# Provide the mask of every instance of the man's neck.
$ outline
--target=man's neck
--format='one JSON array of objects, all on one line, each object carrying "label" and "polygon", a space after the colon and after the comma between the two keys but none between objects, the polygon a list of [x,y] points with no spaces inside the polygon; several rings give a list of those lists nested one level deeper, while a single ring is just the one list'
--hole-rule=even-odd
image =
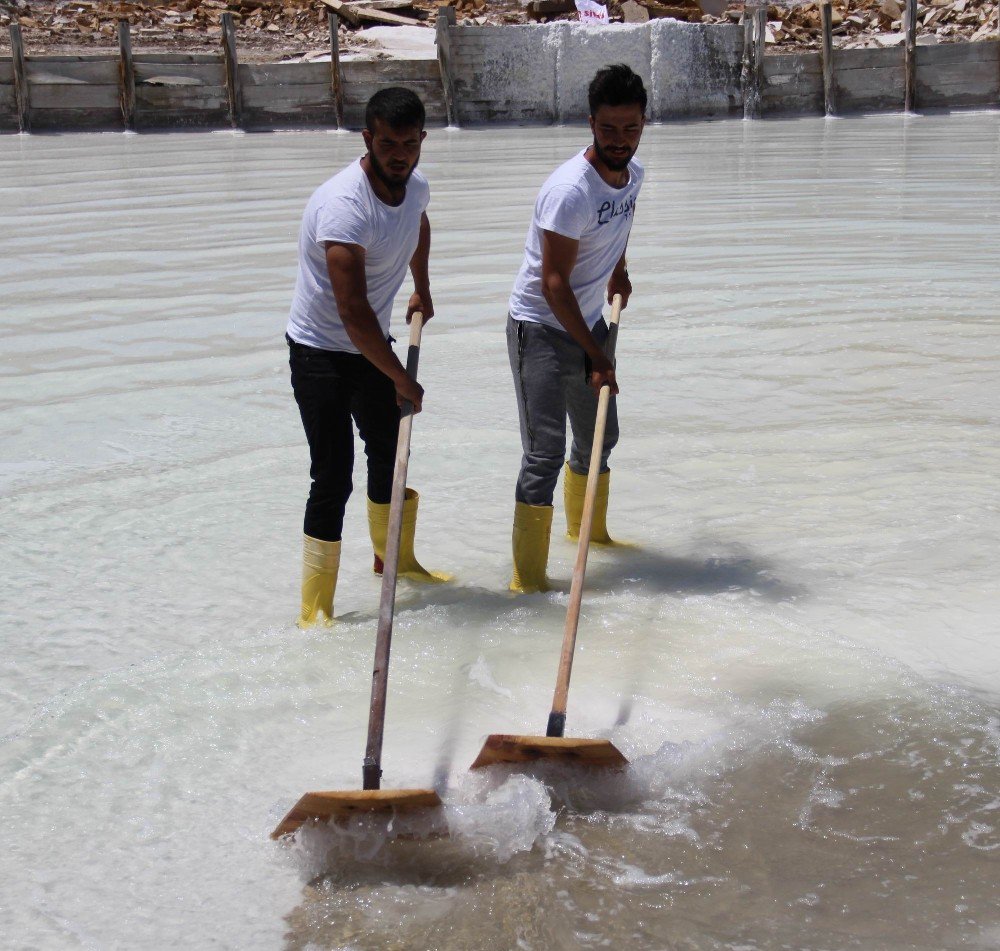
[{"label": "man's neck", "polygon": [[366,153],[361,160],[361,165],[376,196],[384,203],[391,206],[399,206],[405,198],[406,190],[406,184],[397,186],[391,185],[384,181],[377,173],[371,160],[370,153]]},{"label": "man's neck", "polygon": [[584,155],[585,159],[595,168],[602,180],[611,186],[617,188],[625,186],[629,180],[629,171],[627,166],[621,170],[615,170],[608,167],[600,158],[594,146],[590,145]]}]

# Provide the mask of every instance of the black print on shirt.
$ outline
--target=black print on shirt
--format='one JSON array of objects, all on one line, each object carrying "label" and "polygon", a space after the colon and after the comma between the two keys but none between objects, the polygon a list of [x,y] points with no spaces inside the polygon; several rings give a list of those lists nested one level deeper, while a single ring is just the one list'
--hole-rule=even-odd
[{"label": "black print on shirt", "polygon": [[604,225],[609,223],[616,217],[624,215],[626,220],[630,219],[633,215],[636,202],[636,196],[632,195],[618,203],[608,200],[604,201],[598,209],[598,225]]}]

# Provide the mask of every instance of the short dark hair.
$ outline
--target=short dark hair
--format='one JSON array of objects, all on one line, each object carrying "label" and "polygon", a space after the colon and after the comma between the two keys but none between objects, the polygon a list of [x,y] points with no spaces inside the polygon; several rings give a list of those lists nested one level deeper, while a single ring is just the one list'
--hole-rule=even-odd
[{"label": "short dark hair", "polygon": [[395,86],[381,89],[368,100],[365,112],[365,127],[374,134],[375,119],[379,119],[394,129],[418,126],[423,130],[426,115],[424,106],[420,99],[411,89]]},{"label": "short dark hair", "polygon": [[647,94],[641,78],[626,64],[613,64],[601,68],[596,74],[589,87],[588,96],[590,115],[594,116],[598,108],[603,105],[614,106],[639,104],[644,114],[647,106]]}]

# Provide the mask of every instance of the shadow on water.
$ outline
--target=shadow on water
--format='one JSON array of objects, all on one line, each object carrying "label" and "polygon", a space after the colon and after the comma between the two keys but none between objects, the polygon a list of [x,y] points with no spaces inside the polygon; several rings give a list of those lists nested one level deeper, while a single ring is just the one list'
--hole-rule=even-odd
[{"label": "shadow on water", "polygon": [[775,603],[798,599],[806,593],[804,586],[787,583],[774,576],[774,564],[744,551],[738,551],[726,556],[710,556],[705,558],[668,556],[655,551],[636,548],[616,551],[614,561],[588,561],[587,578],[588,588],[596,592],[617,590],[621,586],[659,594],[700,595],[745,591]]},{"label": "shadow on water", "polygon": [[[740,549],[726,556],[678,557],[639,547],[622,547],[613,549],[594,549],[588,561],[585,595],[630,591],[683,595],[706,595],[745,591],[775,603],[793,601],[808,593],[804,586],[785,582],[776,577],[773,563]],[[401,582],[397,603],[397,614],[433,606],[447,607],[460,605],[471,623],[512,613],[530,605],[550,603],[539,596],[515,595],[505,589],[506,580],[499,581],[496,589],[463,585],[460,579],[448,584],[431,586]],[[352,612],[341,618],[353,622],[376,621],[378,613]],[[550,577],[553,592],[569,593],[571,578]]]}]

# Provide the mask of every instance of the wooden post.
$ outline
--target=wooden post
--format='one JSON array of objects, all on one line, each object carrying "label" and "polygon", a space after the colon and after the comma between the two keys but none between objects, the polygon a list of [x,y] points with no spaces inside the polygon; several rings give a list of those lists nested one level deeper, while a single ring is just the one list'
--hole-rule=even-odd
[{"label": "wooden post", "polygon": [[233,128],[240,128],[242,121],[242,100],[236,44],[235,30],[231,13],[227,12],[222,14],[223,45],[226,74],[230,121]]},{"label": "wooden post", "polygon": [[118,35],[120,51],[119,71],[120,93],[120,101],[124,124],[127,130],[134,131],[136,127],[136,105],[135,76],[130,37],[130,25],[128,19],[120,19],[118,25]]},{"label": "wooden post", "polygon": [[458,119],[454,86],[452,75],[452,54],[450,40],[449,27],[456,23],[456,8],[448,6],[440,9],[436,23],[436,42],[438,59],[446,108],[447,124],[451,126],[458,126]]},{"label": "wooden post", "polygon": [[742,70],[742,87],[744,107],[744,119],[755,119],[760,117],[761,96],[763,85],[763,60],[767,10],[766,6],[750,6],[748,3],[744,10],[744,46]]},{"label": "wooden post", "polygon": [[29,87],[20,25],[13,22],[10,26],[10,35],[14,76],[14,84],[20,132],[30,132],[30,102]]},{"label": "wooden post", "polygon": [[825,115],[832,116],[836,114],[836,99],[832,35],[832,13],[830,0],[823,0],[820,7],[822,30],[822,45],[821,50],[824,96],[824,107]]},{"label": "wooden post", "polygon": [[744,37],[741,73],[741,88],[744,111],[744,119],[754,118],[753,88],[753,18],[751,10],[745,6],[742,21]]},{"label": "wooden post", "polygon": [[764,81],[764,64],[765,42],[767,23],[767,7],[765,3],[755,10],[755,82],[758,93],[758,118],[760,110],[760,100],[762,96]]},{"label": "wooden post", "polygon": [[334,101],[336,122],[338,130],[344,127],[343,97],[343,82],[340,62],[339,43],[339,17],[331,10],[328,14],[328,19],[331,49],[331,85]]},{"label": "wooden post", "polygon": [[916,35],[917,13],[917,0],[906,0],[904,15],[905,43],[905,97],[904,108],[907,113],[916,109]]}]

